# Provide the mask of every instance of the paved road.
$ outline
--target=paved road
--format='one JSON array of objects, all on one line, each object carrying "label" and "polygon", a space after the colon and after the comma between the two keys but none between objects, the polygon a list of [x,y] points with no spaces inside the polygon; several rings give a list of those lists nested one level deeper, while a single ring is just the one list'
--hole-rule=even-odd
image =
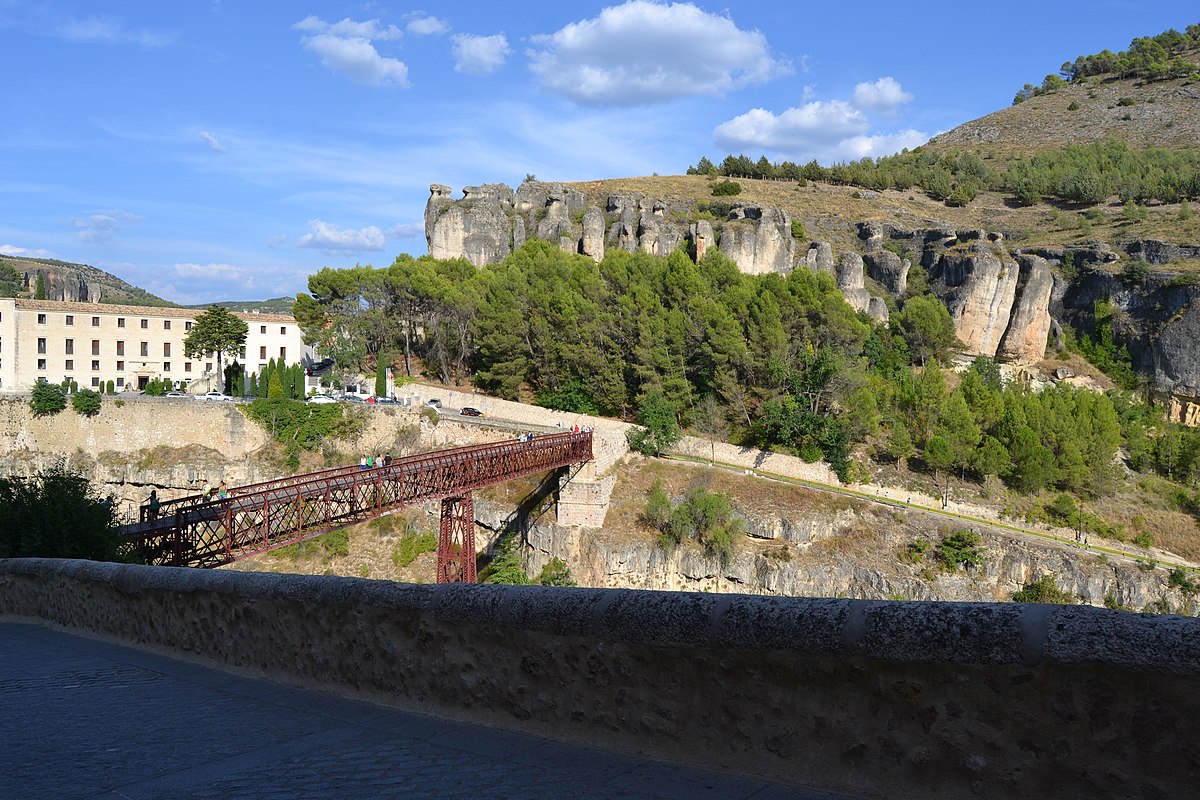
[{"label": "paved road", "polygon": [[0,797],[9,800],[142,800],[152,798],[193,798],[207,800],[323,798],[607,798],[618,800],[737,798],[760,800],[838,800],[832,795],[678,767],[409,713],[259,679],[248,678],[26,622],[0,619]]}]

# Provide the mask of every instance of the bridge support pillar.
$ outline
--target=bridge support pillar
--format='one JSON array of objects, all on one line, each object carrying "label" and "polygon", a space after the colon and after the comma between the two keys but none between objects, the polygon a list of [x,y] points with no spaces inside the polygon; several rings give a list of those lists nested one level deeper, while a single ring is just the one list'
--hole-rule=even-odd
[{"label": "bridge support pillar", "polygon": [[472,495],[468,494],[442,499],[437,558],[437,583],[463,582],[476,583],[476,557],[474,537],[475,524]]}]

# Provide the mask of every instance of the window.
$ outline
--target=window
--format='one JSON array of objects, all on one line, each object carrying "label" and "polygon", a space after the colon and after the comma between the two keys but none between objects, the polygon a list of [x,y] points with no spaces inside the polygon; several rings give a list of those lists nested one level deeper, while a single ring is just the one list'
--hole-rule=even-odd
[{"label": "window", "polygon": [[71,355],[74,353],[74,349],[73,344],[74,344],[73,339],[66,339],[64,343],[65,348],[65,352],[67,355]]},{"label": "window", "polygon": [[100,376],[92,376],[91,381],[91,387],[98,387],[100,384]]},{"label": "window", "polygon": [[124,356],[125,354],[124,349],[125,351],[124,344],[125,344],[123,340],[116,341],[116,356]]},{"label": "window", "polygon": [[212,372],[213,368],[213,366],[211,362],[206,362],[205,367],[205,372],[208,373]]},{"label": "window", "polygon": [[286,326],[281,326],[280,329],[280,334],[282,335],[286,335]]},{"label": "window", "polygon": [[47,351],[47,342],[46,338],[38,338],[37,343],[37,352],[40,354],[45,354]]},{"label": "window", "polygon": [[91,318],[92,326],[95,327],[100,327],[100,316],[94,316]]},{"label": "window", "polygon": [[46,366],[47,360],[43,358],[37,360],[37,369],[41,371],[46,370]]},{"label": "window", "polygon": [[241,346],[239,353],[239,358],[244,362],[246,358],[246,350],[245,346]]},{"label": "window", "polygon": [[140,327],[143,329],[148,329],[148,319],[141,319],[140,322]]},{"label": "window", "polygon": [[260,326],[260,334],[266,334],[266,327],[267,326],[264,325]]},{"label": "window", "polygon": [[164,330],[170,330],[171,328],[171,321],[169,320],[164,320],[163,322],[163,326]]},{"label": "window", "polygon": [[96,371],[100,370],[100,360],[92,360],[91,365],[91,370]]},{"label": "window", "polygon": [[116,370],[119,372],[123,372],[125,367],[124,366],[124,361],[119,359],[116,363]]},{"label": "window", "polygon": [[39,313],[37,316],[37,324],[46,324],[47,319],[47,315],[43,313]]},{"label": "window", "polygon": [[65,324],[68,326],[73,326],[73,315],[65,315]]},{"label": "window", "polygon": [[123,387],[125,384],[125,379],[122,377],[118,377],[116,380],[116,386],[119,387]]},{"label": "window", "polygon": [[170,372],[171,370],[171,363],[169,362],[164,362],[163,368],[164,372]]},{"label": "window", "polygon": [[185,331],[191,331],[193,323],[190,321],[186,321],[185,324]]},{"label": "window", "polygon": [[65,370],[70,371],[74,370],[73,364],[73,360],[68,358],[65,362]]},{"label": "window", "polygon": [[92,340],[91,345],[91,355],[100,355],[100,340]]},{"label": "window", "polygon": [[189,374],[192,370],[192,363],[190,362],[185,362],[184,365],[184,372]]},{"label": "window", "polygon": [[148,356],[148,342],[140,342],[140,355],[144,357]]},{"label": "window", "polygon": [[286,359],[286,347],[280,347],[280,359]]},{"label": "window", "polygon": [[125,328],[125,318],[121,317],[117,317],[117,328]]},{"label": "window", "polygon": [[171,347],[170,343],[163,343],[163,357],[170,357],[171,353]]},{"label": "window", "polygon": [[259,359],[267,359],[266,350],[267,350],[266,346],[260,346],[260,352]]}]

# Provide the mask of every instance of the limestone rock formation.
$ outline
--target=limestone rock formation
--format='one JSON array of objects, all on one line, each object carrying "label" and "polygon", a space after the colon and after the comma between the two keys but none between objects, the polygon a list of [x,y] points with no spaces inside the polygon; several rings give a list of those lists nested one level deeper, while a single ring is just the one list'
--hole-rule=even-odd
[{"label": "limestone rock formation", "polygon": [[598,208],[592,207],[585,210],[582,222],[582,230],[581,252],[598,262],[603,259],[605,251],[605,221],[604,214]]},{"label": "limestone rock formation", "polygon": [[764,274],[770,272],[786,273],[792,271],[795,255],[795,240],[791,234],[791,220],[787,212],[777,208],[747,205],[736,205],[731,212],[730,218],[721,231],[719,245],[722,252],[737,263],[740,271],[749,274]]},{"label": "limestone rock formation", "polygon": [[702,260],[709,247],[715,245],[715,238],[712,224],[706,220],[701,220],[689,226],[689,237],[692,245],[693,257],[696,262]]},{"label": "limestone rock formation", "polygon": [[841,255],[837,261],[835,278],[838,287],[849,305],[857,311],[867,312],[871,298],[865,287],[864,264],[862,257],[858,254],[853,252],[846,252]]},{"label": "limestone rock formation", "polygon": [[1019,268],[1015,300],[1008,326],[996,355],[1002,360],[1029,363],[1041,360],[1044,356],[1051,325],[1049,302],[1054,281],[1048,262],[1037,256],[1021,255],[1016,258]]},{"label": "limestone rock formation", "polygon": [[994,357],[1008,325],[1017,287],[1018,267],[1003,251],[989,245],[976,243],[965,252],[944,252],[930,273],[934,290],[946,305],[955,324],[956,332],[968,353]]},{"label": "limestone rock formation", "polygon": [[835,274],[834,258],[831,244],[827,242],[812,242],[804,259],[809,268],[818,271],[825,272],[831,276]]},{"label": "limestone rock formation", "polygon": [[425,231],[430,255],[441,260],[464,257],[478,267],[501,260],[511,252],[512,228],[507,211],[512,208],[512,193],[509,187],[499,184],[464,188],[464,199],[455,202],[450,196],[450,187],[434,183],[430,188],[431,195],[425,211]]}]

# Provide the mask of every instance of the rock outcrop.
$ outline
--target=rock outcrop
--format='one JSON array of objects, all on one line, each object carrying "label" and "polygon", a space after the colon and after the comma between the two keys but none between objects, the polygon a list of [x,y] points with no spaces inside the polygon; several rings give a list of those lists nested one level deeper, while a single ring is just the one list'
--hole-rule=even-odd
[{"label": "rock outcrop", "polygon": [[1016,290],[1016,297],[1006,331],[996,354],[1002,360],[1023,363],[1031,363],[1041,360],[1044,356],[1051,325],[1049,302],[1054,281],[1048,262],[1037,256],[1021,255],[1016,258],[1019,268]]},{"label": "rock outcrop", "polygon": [[964,252],[944,252],[930,272],[934,290],[946,305],[955,324],[956,332],[966,351],[973,354],[995,356],[1009,324],[1018,280],[1018,266],[1004,251],[978,242]]}]

